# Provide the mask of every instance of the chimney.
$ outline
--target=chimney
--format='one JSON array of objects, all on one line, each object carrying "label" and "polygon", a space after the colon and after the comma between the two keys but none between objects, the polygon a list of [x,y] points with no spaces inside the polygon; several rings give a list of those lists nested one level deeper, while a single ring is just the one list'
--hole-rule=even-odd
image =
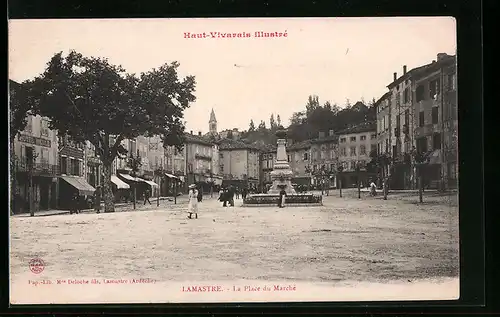
[{"label": "chimney", "polygon": [[404,65],[403,68],[403,75],[405,75],[407,71],[407,65]]},{"label": "chimney", "polygon": [[198,133],[198,136],[202,136],[202,132],[200,130]]},{"label": "chimney", "polygon": [[437,56],[437,61],[438,61],[448,56],[446,53],[438,53]]},{"label": "chimney", "polygon": [[325,134],[325,132],[320,131],[319,133],[319,137],[320,139],[324,138]]},{"label": "chimney", "polygon": [[329,136],[334,136],[334,130],[329,130]]},{"label": "chimney", "polygon": [[396,81],[397,79],[397,72],[394,72],[393,75],[393,81]]},{"label": "chimney", "polygon": [[191,129],[190,134],[193,135],[193,131]]}]

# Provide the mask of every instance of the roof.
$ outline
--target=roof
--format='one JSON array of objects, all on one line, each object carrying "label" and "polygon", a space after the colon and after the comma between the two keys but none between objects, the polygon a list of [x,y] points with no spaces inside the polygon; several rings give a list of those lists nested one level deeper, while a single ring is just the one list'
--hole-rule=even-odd
[{"label": "roof", "polygon": [[313,140],[311,140],[311,143],[324,143],[337,142],[338,140],[338,135],[331,135],[333,136],[328,135],[321,138],[317,138]]},{"label": "roof", "polygon": [[345,129],[337,133],[340,135],[352,134],[359,133],[367,132],[371,131],[376,132],[376,122],[365,122],[355,126]]},{"label": "roof", "polygon": [[306,149],[311,147],[312,140],[304,140],[306,141],[296,142],[298,143],[293,143],[291,146],[287,147],[287,151],[292,151],[297,150]]},{"label": "roof", "polygon": [[432,70],[437,69],[445,64],[456,60],[456,55],[447,55],[441,59],[425,65],[414,68],[409,71],[405,74],[398,78],[387,86],[387,88],[391,89],[403,81],[411,77],[418,77],[423,75]]},{"label": "roof", "polygon": [[212,108],[210,116],[210,118],[209,122],[217,122],[215,115],[215,113],[213,109],[214,108]]},{"label": "roof", "polygon": [[229,139],[221,140],[219,147],[219,150],[231,150],[246,149],[259,150],[261,149],[257,146],[252,144],[248,144],[241,141],[229,140],[231,139]]},{"label": "roof", "polygon": [[259,146],[260,150],[265,153],[269,153],[278,151],[277,150],[277,146],[275,145],[269,144],[266,144]]},{"label": "roof", "polygon": [[389,91],[387,92],[374,103],[374,106],[378,106],[382,101],[386,99],[391,95],[391,91]]},{"label": "roof", "polygon": [[187,143],[197,143],[203,145],[212,146],[213,144],[212,142],[208,141],[205,137],[192,134],[188,133],[185,133],[185,139]]}]

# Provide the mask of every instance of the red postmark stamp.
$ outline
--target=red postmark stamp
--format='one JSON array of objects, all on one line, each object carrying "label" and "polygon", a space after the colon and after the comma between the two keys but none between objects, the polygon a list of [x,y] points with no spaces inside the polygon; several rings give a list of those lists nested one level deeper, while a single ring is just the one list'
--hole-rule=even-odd
[{"label": "red postmark stamp", "polygon": [[38,258],[34,258],[30,260],[29,265],[30,270],[35,274],[39,274],[44,270],[45,264],[42,259]]}]

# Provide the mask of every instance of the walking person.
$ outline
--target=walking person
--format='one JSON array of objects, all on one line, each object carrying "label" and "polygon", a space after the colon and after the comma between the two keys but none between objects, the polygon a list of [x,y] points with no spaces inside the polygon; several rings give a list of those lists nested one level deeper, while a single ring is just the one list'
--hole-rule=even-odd
[{"label": "walking person", "polygon": [[101,190],[101,186],[97,186],[96,190],[94,194],[94,210],[97,212],[95,213],[100,213],[101,200],[102,194]]},{"label": "walking person", "polygon": [[195,184],[193,184],[189,186],[189,198],[188,209],[187,211],[189,215],[188,216],[189,219],[192,219],[192,215],[195,214],[195,217],[197,220],[198,216],[198,191]]},{"label": "walking person", "polygon": [[219,199],[222,203],[223,201],[223,207],[227,207],[228,197],[228,192],[227,188],[222,188],[221,192],[220,190],[220,195]]},{"label": "walking person", "polygon": [[236,187],[235,190],[236,199],[239,199],[240,194],[240,190],[239,187]]},{"label": "walking person", "polygon": [[234,207],[235,188],[232,185],[229,189],[228,193],[229,203],[231,207]]},{"label": "walking person", "polygon": [[148,189],[146,189],[144,193],[144,204],[145,206],[147,201],[151,206],[151,203],[149,199],[150,197],[150,190]]},{"label": "walking person", "polygon": [[77,214],[79,213],[80,209],[80,197],[78,192],[75,192],[73,195],[72,200],[70,214],[76,213]]},{"label": "walking person", "polygon": [[372,181],[370,184],[370,195],[372,196],[376,196],[377,192],[376,194],[376,184]]},{"label": "walking person", "polygon": [[284,208],[285,206],[285,204],[286,192],[284,188],[283,187],[279,193],[279,201],[278,205],[280,208]]},{"label": "walking person", "polygon": [[242,190],[242,195],[243,201],[245,200],[247,195],[248,190],[245,186]]}]

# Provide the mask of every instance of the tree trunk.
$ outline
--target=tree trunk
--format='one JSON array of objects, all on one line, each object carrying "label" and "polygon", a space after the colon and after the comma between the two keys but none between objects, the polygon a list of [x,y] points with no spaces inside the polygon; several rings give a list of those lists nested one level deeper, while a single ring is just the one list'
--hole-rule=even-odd
[{"label": "tree trunk", "polygon": [[386,177],[384,177],[383,180],[383,199],[386,200],[387,200],[387,186]]},{"label": "tree trunk", "polygon": [[342,197],[342,179],[340,175],[339,177],[339,189],[340,197]]},{"label": "tree trunk", "polygon": [[104,162],[103,160],[103,172],[104,178],[102,183],[103,185],[103,190],[104,208],[104,212],[114,212],[115,210],[114,201],[114,197],[112,192],[111,177],[111,168],[112,162]]},{"label": "tree trunk", "polygon": [[418,178],[419,196],[419,202],[422,203],[423,201],[423,185],[422,172],[420,167],[417,173],[418,173]]}]

